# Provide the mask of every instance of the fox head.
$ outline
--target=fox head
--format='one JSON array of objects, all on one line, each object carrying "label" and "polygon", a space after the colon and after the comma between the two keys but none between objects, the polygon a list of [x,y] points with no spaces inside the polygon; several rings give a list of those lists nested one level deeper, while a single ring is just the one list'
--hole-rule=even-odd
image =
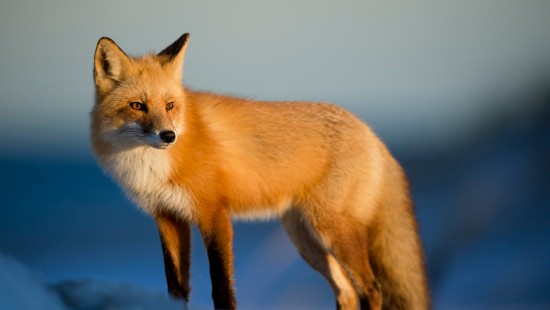
[{"label": "fox head", "polygon": [[92,111],[92,139],[110,148],[126,149],[144,145],[160,149],[164,149],[174,143],[184,129],[185,105],[186,98],[182,83],[182,79],[184,56],[189,36],[187,32],[157,55],[151,54],[140,57],[130,57],[111,39],[104,37],[98,41],[94,57],[94,78],[96,90],[96,103]]}]

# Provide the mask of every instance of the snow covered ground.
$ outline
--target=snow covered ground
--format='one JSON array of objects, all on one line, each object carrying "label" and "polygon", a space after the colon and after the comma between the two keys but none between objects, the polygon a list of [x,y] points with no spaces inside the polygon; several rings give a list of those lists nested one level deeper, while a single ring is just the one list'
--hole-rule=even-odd
[{"label": "snow covered ground", "polygon": [[52,285],[47,284],[19,261],[0,253],[0,309],[57,310],[69,310],[132,309],[154,310],[159,309],[176,309],[181,310],[187,308],[183,302],[173,300],[165,295],[153,290],[130,284],[96,280],[67,281]]},{"label": "snow covered ground", "polygon": [[35,275],[24,265],[15,259],[0,253],[0,307],[3,309],[26,309],[33,310],[50,309],[54,310],[63,309],[67,309],[64,305],[60,297],[50,290],[44,282]]}]

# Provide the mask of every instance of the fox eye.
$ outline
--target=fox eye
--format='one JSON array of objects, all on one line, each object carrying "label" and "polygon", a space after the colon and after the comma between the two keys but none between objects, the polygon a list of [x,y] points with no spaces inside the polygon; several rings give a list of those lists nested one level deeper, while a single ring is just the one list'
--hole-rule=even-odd
[{"label": "fox eye", "polygon": [[144,105],[140,102],[131,102],[130,105],[130,107],[136,110],[144,110]]},{"label": "fox eye", "polygon": [[166,110],[171,110],[173,107],[173,102],[170,102],[166,103]]}]

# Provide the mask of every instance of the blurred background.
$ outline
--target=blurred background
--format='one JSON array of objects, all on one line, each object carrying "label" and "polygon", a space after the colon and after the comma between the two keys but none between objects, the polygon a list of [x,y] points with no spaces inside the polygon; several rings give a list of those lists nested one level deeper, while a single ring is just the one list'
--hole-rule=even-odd
[{"label": "blurred background", "polygon": [[[131,284],[164,295],[166,290],[160,245],[154,221],[132,205],[118,187],[96,166],[88,141],[88,114],[94,103],[92,71],[95,44],[101,36],[111,36],[129,55],[161,50],[185,32],[191,33],[184,74],[185,84],[192,88],[268,100],[328,100],[347,108],[371,125],[408,172],[426,254],[434,309],[548,309],[550,305],[550,35],[550,2],[533,0],[389,1],[116,1],[10,0],[0,3],[0,255],[18,262],[51,290],[76,281]],[[237,298],[242,309],[333,309],[335,302],[328,284],[303,262],[277,222],[235,224],[235,259]],[[191,309],[211,309],[208,268],[203,246],[195,230],[193,250]],[[0,286],[10,287],[14,277],[0,271]]]}]

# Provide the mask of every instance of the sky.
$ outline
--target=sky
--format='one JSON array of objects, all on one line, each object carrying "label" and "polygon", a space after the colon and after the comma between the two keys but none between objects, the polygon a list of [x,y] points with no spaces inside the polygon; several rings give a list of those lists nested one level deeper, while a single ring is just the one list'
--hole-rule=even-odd
[{"label": "sky", "polygon": [[488,98],[506,97],[546,72],[550,64],[550,2],[529,0],[401,1],[216,1],[64,1],[11,0],[0,3],[0,141],[0,157],[28,156],[69,157],[90,156],[88,137],[88,114],[94,102],[92,74],[93,54],[98,39],[103,36],[111,37],[128,53],[134,55],[161,50],[185,32],[191,33],[184,74],[185,84],[191,88],[267,100],[305,100],[330,101],[348,108],[365,120],[389,143],[407,148],[440,148],[448,146],[449,142],[465,139],[496,112],[514,112],[524,109],[516,104],[507,105]]}]

